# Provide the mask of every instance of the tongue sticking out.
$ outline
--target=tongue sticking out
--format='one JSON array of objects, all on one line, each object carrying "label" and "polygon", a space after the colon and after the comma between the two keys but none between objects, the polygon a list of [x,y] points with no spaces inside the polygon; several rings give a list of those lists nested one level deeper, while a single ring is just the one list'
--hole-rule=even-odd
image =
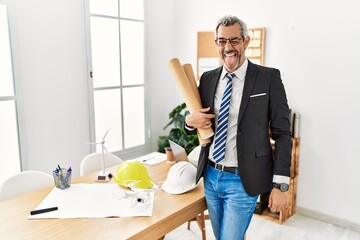
[{"label": "tongue sticking out", "polygon": [[224,54],[224,61],[226,65],[230,68],[234,68],[237,64],[237,54],[233,52],[231,53]]}]

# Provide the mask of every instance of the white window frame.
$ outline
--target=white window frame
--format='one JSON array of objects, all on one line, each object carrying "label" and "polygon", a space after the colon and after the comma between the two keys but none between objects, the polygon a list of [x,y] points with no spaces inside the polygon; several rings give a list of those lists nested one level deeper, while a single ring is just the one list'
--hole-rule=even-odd
[{"label": "white window frame", "polygon": [[[18,153],[18,168],[16,172],[8,172],[8,176],[22,171],[23,170],[22,157],[22,151],[20,143],[20,139],[19,118],[19,108],[18,104],[17,91],[15,81],[14,66],[13,62],[12,49],[11,43],[10,28],[9,23],[8,14],[6,14],[8,31],[9,45],[9,49],[11,65],[13,90],[13,95],[5,96],[0,96],[0,102],[14,101],[15,112],[16,130],[17,145]],[[7,8],[6,4],[0,3],[5,9],[7,12]],[[8,169],[8,168],[3,162],[2,166],[3,168]],[[0,119],[0,123],[1,125],[1,121]],[[1,180],[0,183],[1,185]]]},{"label": "white window frame", "polygon": [[[121,126],[122,130],[122,150],[111,153],[118,155],[125,160],[134,157],[140,156],[149,153],[151,150],[151,136],[150,125],[148,115],[147,92],[146,79],[145,54],[147,53],[144,46],[144,84],[129,85],[123,86],[120,78],[120,87],[106,87],[94,88],[93,78],[92,77],[93,73],[92,66],[91,38],[90,29],[90,16],[98,16],[106,18],[117,19],[119,22],[119,29],[121,20],[126,20],[142,22],[144,23],[144,38],[145,38],[145,30],[146,26],[145,21],[145,16],[144,20],[132,19],[120,17],[107,16],[96,14],[90,14],[89,0],[84,0],[85,18],[86,49],[87,55],[87,72],[89,103],[89,112],[90,134],[90,141],[95,143],[96,139],[95,124],[94,91],[98,90],[113,89],[120,89],[121,94],[121,99],[123,98],[122,89],[127,88],[143,86],[144,90],[144,103],[145,129],[144,134],[145,144],[138,146],[126,149],[125,146],[124,126],[123,101],[121,101],[121,114],[122,122]],[[121,34],[120,32],[119,41],[119,48],[120,60],[121,58]],[[91,144],[91,152],[96,152],[96,146]],[[120,65],[120,77],[122,70]],[[146,38],[143,43],[146,45]],[[145,0],[144,0],[144,9],[145,7]],[[120,7],[120,3],[117,5]],[[119,3],[121,0],[118,0]]]}]

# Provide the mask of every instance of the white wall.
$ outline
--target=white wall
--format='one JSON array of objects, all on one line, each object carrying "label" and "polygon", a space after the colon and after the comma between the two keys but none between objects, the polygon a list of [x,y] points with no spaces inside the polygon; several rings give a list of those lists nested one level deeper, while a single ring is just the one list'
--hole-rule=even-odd
[{"label": "white wall", "polygon": [[357,65],[360,52],[360,30],[357,19],[358,9],[356,1],[292,1],[278,0],[274,1],[264,0],[245,1],[229,0],[218,1],[200,0],[196,1],[188,0],[176,1],[176,26],[176,55],[183,61],[189,61],[195,64],[196,58],[196,31],[213,31],[217,19],[226,14],[236,15],[245,21],[249,27],[266,27],[265,65],[279,68],[282,72],[282,76],[288,96],[289,105],[300,112],[301,116],[300,138],[301,137],[300,165],[298,182],[297,203],[298,207],[348,221],[359,226],[360,222],[357,212],[357,208],[360,197],[360,179],[358,174],[360,167],[360,158],[358,153],[360,130],[358,126],[360,122],[360,96],[357,92],[360,87],[360,69]]},{"label": "white wall", "polygon": [[90,146],[83,143],[89,140],[89,116],[86,74],[86,55],[83,1],[79,0],[13,0],[5,1],[0,1],[7,4],[11,33],[15,79],[18,91],[20,111],[21,142],[23,165],[23,170],[34,169],[50,173],[59,164],[63,167],[73,166],[74,176],[78,176],[80,162],[83,157],[90,152]]},{"label": "white wall", "polygon": [[[301,113],[301,142],[300,165],[297,200],[298,207],[360,225],[357,211],[360,182],[358,175],[360,164],[357,152],[360,116],[360,95],[356,92],[360,87],[360,68],[356,67],[360,53],[360,34],[355,0],[332,3],[324,0],[316,1],[305,0],[300,2],[258,0],[248,1],[226,0],[221,1],[207,0],[183,0],[179,1],[157,0],[146,0],[147,36],[146,69],[147,73],[146,82],[149,88],[148,99],[153,151],[157,149],[157,136],[164,134],[163,127],[168,121],[168,112],[182,101],[167,66],[167,61],[176,56],[184,63],[191,63],[196,67],[196,31],[212,31],[218,18],[226,14],[234,14],[246,21],[250,27],[266,27],[265,64],[281,69],[290,106]],[[9,13],[16,79],[18,85],[21,105],[22,139],[24,169],[35,169],[51,172],[55,164],[78,166],[82,157],[90,152],[89,146],[82,144],[90,138],[89,127],[83,1],[78,0],[0,0],[1,3],[7,3]]]},{"label": "white wall", "polygon": [[169,112],[177,105],[182,102],[176,91],[176,86],[168,67],[168,61],[176,56],[175,53],[175,37],[176,28],[173,27],[175,23],[173,1],[163,0],[145,0],[146,8],[146,83],[149,91],[147,97],[150,108],[150,124],[152,131],[152,149],[157,152],[157,140],[159,135],[167,135],[168,129],[164,131],[163,128],[169,121],[168,116]]}]

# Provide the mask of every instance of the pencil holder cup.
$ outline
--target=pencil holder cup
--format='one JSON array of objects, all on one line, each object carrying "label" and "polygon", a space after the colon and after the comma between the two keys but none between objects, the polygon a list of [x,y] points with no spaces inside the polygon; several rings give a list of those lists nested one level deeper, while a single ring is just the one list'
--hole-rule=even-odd
[{"label": "pencil holder cup", "polygon": [[53,174],[55,186],[58,188],[63,189],[69,188],[71,183],[71,175],[72,171],[65,168],[62,168],[61,171],[57,172],[54,171]]}]

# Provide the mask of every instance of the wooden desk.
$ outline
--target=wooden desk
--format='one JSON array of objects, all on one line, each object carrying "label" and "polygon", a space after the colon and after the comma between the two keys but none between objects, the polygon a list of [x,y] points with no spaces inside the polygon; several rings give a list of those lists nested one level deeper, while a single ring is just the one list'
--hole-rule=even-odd
[{"label": "wooden desk", "polygon": [[[149,217],[98,218],[54,219],[46,219],[28,220],[29,212],[36,208],[52,189],[53,187],[41,190],[0,202],[0,239],[38,239],[97,239],[158,239],[189,220],[195,217],[207,209],[203,191],[203,184],[199,184],[197,188],[187,193],[179,195],[172,195],[160,190],[156,191],[153,212],[153,216]],[[150,175],[154,181],[159,182],[164,181],[171,165],[165,161],[153,166],[147,166]],[[73,179],[72,183],[93,183],[97,172],[86,176]],[[113,167],[108,170],[114,174],[116,167]]]}]

